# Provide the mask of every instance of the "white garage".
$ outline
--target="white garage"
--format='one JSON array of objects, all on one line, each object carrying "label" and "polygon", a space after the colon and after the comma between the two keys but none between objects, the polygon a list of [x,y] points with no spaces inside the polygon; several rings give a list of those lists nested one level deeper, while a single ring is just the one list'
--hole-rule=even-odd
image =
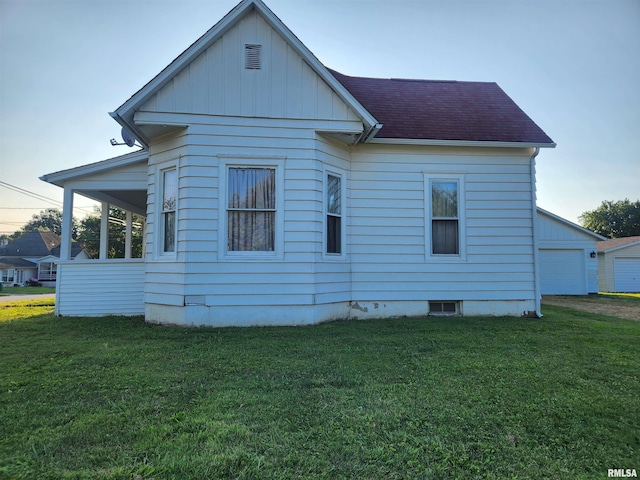
[{"label": "white garage", "polygon": [[640,292],[640,236],[627,237],[598,242],[599,282],[600,290],[608,292]]},{"label": "white garage", "polygon": [[598,276],[597,243],[605,238],[569,221],[538,207],[537,230],[538,252],[538,268],[542,295],[584,295],[598,292]]}]

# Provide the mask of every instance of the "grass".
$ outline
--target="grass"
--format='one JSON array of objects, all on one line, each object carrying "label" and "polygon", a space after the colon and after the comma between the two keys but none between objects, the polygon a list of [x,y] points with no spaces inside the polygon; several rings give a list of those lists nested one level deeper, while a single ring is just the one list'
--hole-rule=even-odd
[{"label": "grass", "polygon": [[15,307],[18,319],[0,308],[0,478],[72,479],[361,478],[373,479],[448,478],[524,479],[529,478],[607,478],[607,468],[640,468],[640,323],[557,307],[545,307],[543,319],[497,318],[441,318],[338,322],[310,327],[226,329],[160,327],[146,324],[139,318],[55,318],[49,307]]},{"label": "grass", "polygon": [[0,296],[3,295],[31,295],[44,294],[55,293],[55,287],[30,287],[32,286],[17,287],[3,287],[0,292]]}]

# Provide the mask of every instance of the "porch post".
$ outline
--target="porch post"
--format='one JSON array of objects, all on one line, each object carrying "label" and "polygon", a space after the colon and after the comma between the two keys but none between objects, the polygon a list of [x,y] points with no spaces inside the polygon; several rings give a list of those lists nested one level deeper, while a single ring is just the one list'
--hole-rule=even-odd
[{"label": "porch post", "polygon": [[108,258],[108,249],[109,231],[108,227],[109,217],[109,202],[101,202],[101,213],[100,236],[100,242],[99,259],[104,260]]},{"label": "porch post", "polygon": [[71,246],[73,231],[73,208],[74,190],[69,187],[64,186],[64,188],[62,222],[62,226],[60,250],[60,261],[67,261],[71,259]]},{"label": "porch post", "polygon": [[132,212],[127,210],[126,213],[125,241],[125,247],[124,258],[131,258],[132,254],[131,249],[132,251],[132,225],[133,219]]}]

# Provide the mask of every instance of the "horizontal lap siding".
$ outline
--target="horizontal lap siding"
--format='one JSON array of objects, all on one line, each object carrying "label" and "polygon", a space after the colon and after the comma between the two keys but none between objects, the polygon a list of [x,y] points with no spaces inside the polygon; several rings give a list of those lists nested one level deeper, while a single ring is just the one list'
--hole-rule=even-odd
[{"label": "horizontal lap siding", "polygon": [[[147,301],[164,303],[174,286],[174,291],[211,306],[275,304],[290,305],[314,304],[318,281],[322,295],[332,295],[336,278],[320,280],[316,276],[332,275],[333,271],[316,274],[315,265],[320,261],[323,241],[323,166],[316,158],[316,137],[312,122],[290,121],[285,127],[280,120],[278,128],[271,128],[262,124],[253,126],[248,122],[240,126],[232,120],[226,125],[224,119],[192,116],[192,122],[187,132],[189,144],[180,158],[179,183],[178,260],[184,259],[184,287],[171,284],[171,275],[161,273],[161,264],[170,270],[171,262],[153,261],[148,270],[150,274]],[[284,209],[276,214],[284,216],[283,257],[274,259],[226,259],[219,253],[219,229],[225,217],[225,199],[219,197],[220,179],[226,174],[219,169],[221,157],[228,164],[250,164],[254,161],[280,159],[284,166],[284,184],[278,190],[278,195],[284,195]],[[342,282],[348,281],[348,273],[341,278]],[[340,287],[337,292],[344,295],[345,288]]]},{"label": "horizontal lap siding", "polygon": [[[458,150],[450,154],[441,149],[396,148],[394,152],[389,146],[376,150],[371,147],[355,148],[351,170],[350,225],[353,300],[517,300],[534,298],[534,272],[530,152],[522,150],[506,155],[498,151],[476,150]],[[466,226],[466,259],[449,261],[433,258],[425,252],[430,231],[425,206],[425,175],[434,176],[450,174],[462,175],[465,187],[464,221]]]},{"label": "horizontal lap siding", "polygon": [[142,261],[123,261],[113,260],[106,262],[92,261],[60,264],[58,270],[59,279],[58,284],[58,314],[65,316],[138,315],[144,314],[144,297],[145,267]]}]

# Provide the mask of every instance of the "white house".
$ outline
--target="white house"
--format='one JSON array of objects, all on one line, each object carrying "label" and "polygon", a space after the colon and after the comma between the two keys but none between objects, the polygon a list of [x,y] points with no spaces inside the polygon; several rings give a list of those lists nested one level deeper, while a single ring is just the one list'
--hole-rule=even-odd
[{"label": "white house", "polygon": [[542,294],[584,295],[598,292],[598,271],[597,244],[605,238],[565,219],[538,207],[538,215],[537,234],[539,253],[539,270]]},{"label": "white house", "polygon": [[640,236],[635,236],[607,240],[598,243],[598,253],[599,283],[600,291],[607,292],[640,292]]},{"label": "white house", "polygon": [[[145,148],[141,151],[41,177],[64,188],[65,240],[58,272],[57,313],[61,315],[143,314],[151,322],[197,325],[309,324],[333,319],[456,313],[462,314],[517,315],[538,313],[541,288],[537,272],[535,160],[540,148],[556,145],[495,83],[382,79],[347,76],[326,68],[260,0],[243,0],[238,6],[110,115]],[[72,204],[76,193],[147,216],[144,259],[68,261]]]}]

